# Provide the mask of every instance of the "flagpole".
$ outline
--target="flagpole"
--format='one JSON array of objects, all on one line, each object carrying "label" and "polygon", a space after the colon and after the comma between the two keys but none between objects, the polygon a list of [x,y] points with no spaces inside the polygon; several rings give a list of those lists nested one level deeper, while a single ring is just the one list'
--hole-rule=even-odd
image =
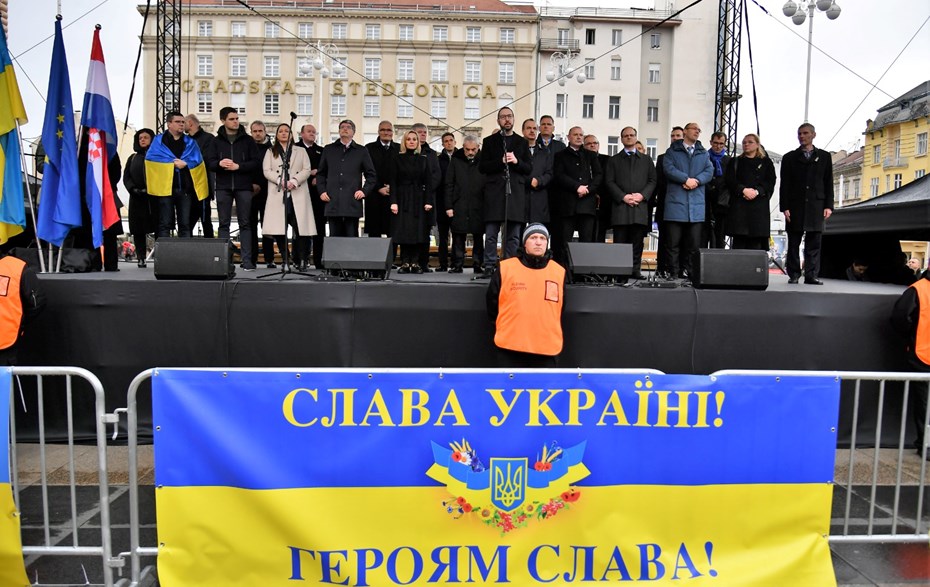
[{"label": "flagpole", "polygon": [[[20,151],[21,165],[25,179],[27,193],[30,203],[30,213],[33,223],[34,234],[37,226],[35,211],[35,200],[32,195],[31,184],[29,180],[29,174],[25,157],[25,151],[23,147],[21,126],[18,120],[15,120],[17,134],[17,138],[20,142]],[[36,237],[38,252],[38,258],[40,266],[40,272],[45,274],[45,264],[42,255],[40,243],[37,236]]]}]

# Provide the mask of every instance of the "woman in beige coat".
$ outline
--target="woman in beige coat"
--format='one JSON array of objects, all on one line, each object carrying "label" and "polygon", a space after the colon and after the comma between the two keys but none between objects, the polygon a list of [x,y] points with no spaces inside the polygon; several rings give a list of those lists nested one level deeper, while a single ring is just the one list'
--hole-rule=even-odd
[{"label": "woman in beige coat", "polygon": [[[291,259],[296,268],[301,271],[307,271],[310,237],[317,234],[308,186],[311,170],[311,164],[305,149],[292,145],[290,125],[282,123],[277,127],[272,147],[265,154],[263,165],[264,175],[268,182],[268,196],[263,219],[263,233],[274,237],[280,251],[284,254],[287,244],[286,232],[288,224],[292,227],[295,246]],[[291,152],[287,179],[282,177],[284,156],[290,146]]]}]

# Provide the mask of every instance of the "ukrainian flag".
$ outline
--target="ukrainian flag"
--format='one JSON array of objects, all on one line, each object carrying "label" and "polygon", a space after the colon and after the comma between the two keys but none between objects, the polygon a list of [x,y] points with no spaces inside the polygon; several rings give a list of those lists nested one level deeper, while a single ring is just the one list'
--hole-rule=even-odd
[{"label": "ukrainian flag", "polygon": [[4,243],[10,238],[22,232],[26,223],[25,214],[21,151],[17,122],[24,124],[28,121],[7,45],[5,33],[0,29],[0,185],[2,189],[0,196],[0,244]]},{"label": "ukrainian flag", "polygon": [[626,581],[663,585],[836,586],[828,543],[839,385],[833,378],[660,376],[648,378],[605,372],[536,372],[530,373],[398,371],[269,372],[158,370],[153,382],[159,579],[164,586],[288,586],[321,583],[379,587],[459,583],[527,586]]},{"label": "ukrainian flag", "polygon": [[21,586],[29,585],[25,572],[20,533],[19,513],[15,506],[11,488],[9,450],[9,417],[11,385],[11,368],[0,369],[0,388],[7,391],[0,395],[0,585]]},{"label": "ukrainian flag", "polygon": [[[154,196],[172,196],[172,183],[179,180],[179,172],[174,165],[175,155],[163,144],[163,134],[155,137],[146,154],[145,167],[148,193]],[[197,197],[201,201],[209,197],[209,190],[206,169],[199,147],[194,140],[184,135],[185,149],[180,158],[187,163],[187,167],[190,171]]]}]

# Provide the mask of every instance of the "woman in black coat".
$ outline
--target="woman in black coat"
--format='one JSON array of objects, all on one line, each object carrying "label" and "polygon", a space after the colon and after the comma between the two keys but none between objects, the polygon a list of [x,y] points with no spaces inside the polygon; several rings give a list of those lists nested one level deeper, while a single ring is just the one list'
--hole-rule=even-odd
[{"label": "woman in black coat", "polygon": [[392,220],[391,232],[394,243],[400,245],[401,266],[399,273],[423,273],[420,263],[420,254],[423,242],[428,242],[432,217],[430,213],[435,203],[435,194],[431,186],[431,172],[426,158],[421,152],[417,133],[411,130],[404,135],[399,154],[391,162],[389,179]]},{"label": "woman in black coat", "polygon": [[129,230],[134,242],[139,267],[145,267],[147,234],[156,232],[158,220],[157,203],[153,202],[153,198],[148,194],[145,173],[145,155],[155,135],[153,131],[146,127],[136,132],[134,139],[134,153],[127,160],[123,176],[123,183],[130,195],[129,204]]},{"label": "woman in black coat", "polygon": [[757,134],[746,134],[742,142],[742,155],[730,159],[725,175],[725,181],[730,194],[730,204],[727,234],[732,237],[732,249],[741,249],[768,250],[770,234],[770,214],[769,203],[774,191],[776,179],[774,165],[761,145]]}]

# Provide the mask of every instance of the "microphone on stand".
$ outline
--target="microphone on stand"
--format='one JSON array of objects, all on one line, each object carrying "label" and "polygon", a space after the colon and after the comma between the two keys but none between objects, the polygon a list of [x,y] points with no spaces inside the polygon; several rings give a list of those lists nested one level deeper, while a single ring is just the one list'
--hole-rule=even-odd
[{"label": "microphone on stand", "polygon": [[290,115],[291,120],[293,120],[297,118],[297,114],[294,112],[292,111],[289,113]]}]

